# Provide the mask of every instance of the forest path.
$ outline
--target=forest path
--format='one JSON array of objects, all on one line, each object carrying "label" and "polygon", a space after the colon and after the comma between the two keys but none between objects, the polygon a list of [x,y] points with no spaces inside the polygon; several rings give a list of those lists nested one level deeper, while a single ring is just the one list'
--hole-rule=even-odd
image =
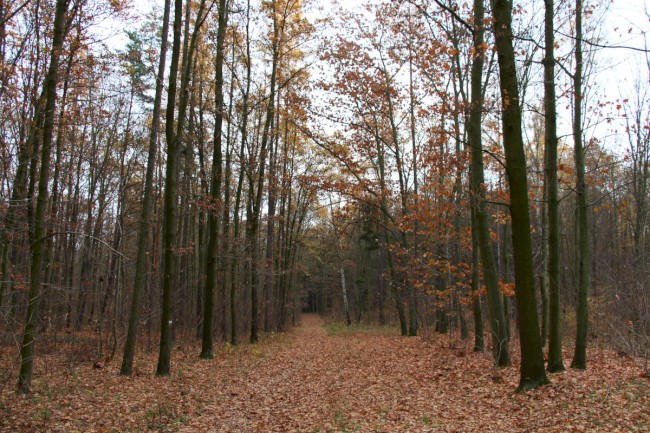
[{"label": "forest path", "polygon": [[[517,367],[495,371],[489,354],[471,352],[471,346],[449,350],[446,336],[434,336],[433,341],[426,342],[419,338],[403,338],[392,328],[349,326],[339,324],[327,325],[329,336],[320,317],[304,314],[301,326],[277,341],[261,345],[252,351],[258,358],[258,365],[250,365],[245,359],[241,375],[235,375],[226,385],[213,383],[213,393],[205,396],[211,401],[204,407],[200,416],[193,416],[182,431],[245,432],[542,432],[576,431],[605,432],[628,431],[637,426],[650,425],[650,414],[639,414],[639,407],[644,407],[641,401],[627,402],[603,415],[603,395],[611,396],[613,385],[591,380],[591,373],[571,371],[555,377],[553,385],[524,394],[514,394],[518,381]],[[648,394],[640,400],[649,401]]]},{"label": "forest path", "polygon": [[[303,315],[301,326],[293,331],[286,342],[260,346],[260,363],[227,385],[228,391],[216,388],[201,416],[192,418],[185,431],[189,432],[209,427],[210,431],[245,432],[293,431],[299,432],[388,431],[439,431],[432,424],[435,402],[425,397],[435,392],[435,378],[441,366],[429,363],[435,358],[418,358],[415,354],[420,352],[424,344],[420,339],[402,339],[393,328],[347,328],[343,325],[336,325],[332,336],[328,335],[321,318],[314,315]],[[424,386],[429,388],[423,395],[413,391]],[[422,406],[420,410],[414,411],[415,406]]]},{"label": "forest path", "polygon": [[[457,348],[450,348],[448,336],[434,335],[428,340],[400,337],[396,328],[324,323],[318,316],[304,315],[300,326],[286,333],[265,335],[257,345],[221,346],[214,360],[199,360],[197,344],[181,341],[174,350],[171,377],[153,376],[156,352],[139,353],[133,377],[119,376],[119,361],[95,369],[91,363],[70,364],[65,351],[38,358],[33,395],[17,396],[10,386],[0,387],[0,432],[232,432],[241,433],[298,432],[302,433],[355,432],[650,432],[650,381],[639,377],[639,370],[632,360],[604,350],[591,350],[589,371],[569,371],[551,377],[552,384],[524,394],[513,393],[518,381],[517,354],[513,354],[515,366],[501,370],[494,370],[490,354],[471,352],[471,340],[455,343]],[[4,361],[12,362],[6,351]]]}]

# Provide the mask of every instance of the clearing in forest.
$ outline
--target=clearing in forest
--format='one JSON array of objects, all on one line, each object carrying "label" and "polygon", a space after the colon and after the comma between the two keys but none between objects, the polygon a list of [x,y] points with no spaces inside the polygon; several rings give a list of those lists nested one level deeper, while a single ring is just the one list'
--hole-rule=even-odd
[{"label": "clearing in forest", "polygon": [[[33,394],[25,396],[17,395],[12,390],[14,374],[5,373],[5,382],[1,397],[0,431],[27,432],[121,432],[130,431],[227,432],[486,432],[615,432],[650,431],[650,380],[638,376],[639,370],[631,359],[603,350],[589,351],[591,363],[588,371],[569,371],[551,376],[552,384],[523,394],[514,393],[518,380],[517,366],[496,371],[488,354],[473,353],[466,348],[450,349],[448,339],[436,336],[430,341],[400,337],[390,328],[326,325],[316,316],[307,315],[302,318],[302,326],[285,335],[271,335],[255,346],[223,347],[213,361],[199,361],[197,347],[174,350],[171,378],[154,377],[155,353],[137,358],[136,374],[132,377],[118,377],[119,363],[115,361],[97,369],[92,364],[68,365],[63,355],[42,356],[37,360]],[[2,369],[7,369],[12,359],[4,352]]]}]

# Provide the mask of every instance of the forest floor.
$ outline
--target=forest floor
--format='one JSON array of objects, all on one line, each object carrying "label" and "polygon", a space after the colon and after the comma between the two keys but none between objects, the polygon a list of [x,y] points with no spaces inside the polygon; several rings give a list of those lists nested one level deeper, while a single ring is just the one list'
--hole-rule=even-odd
[{"label": "forest floor", "polygon": [[199,361],[196,346],[174,351],[171,377],[159,378],[152,375],[156,354],[143,354],[137,360],[136,375],[121,378],[117,360],[95,369],[92,362],[70,366],[55,355],[41,356],[37,363],[32,394],[25,396],[14,393],[15,376],[7,374],[8,362],[16,362],[4,351],[0,360],[5,383],[0,395],[0,432],[129,432],[144,431],[205,432],[576,432],[650,432],[650,380],[639,375],[641,370],[634,360],[608,351],[596,349],[589,352],[590,365],[587,371],[569,371],[551,376],[552,384],[526,393],[514,393],[518,380],[517,359],[513,367],[501,370],[494,369],[488,354],[472,353],[471,346],[451,349],[445,336],[432,337],[431,341],[396,336],[394,329],[356,326],[325,325],[319,317],[303,316],[302,326],[284,335],[269,335],[258,345],[224,346],[213,361]]}]

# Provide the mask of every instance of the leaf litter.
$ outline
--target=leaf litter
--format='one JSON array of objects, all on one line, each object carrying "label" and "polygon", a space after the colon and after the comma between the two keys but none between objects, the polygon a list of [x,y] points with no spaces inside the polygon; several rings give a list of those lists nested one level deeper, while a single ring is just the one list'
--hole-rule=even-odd
[{"label": "leaf litter", "polygon": [[[198,360],[198,346],[174,351],[172,377],[160,378],[143,369],[155,366],[155,353],[143,354],[137,360],[136,374],[130,377],[119,376],[119,362],[114,361],[95,369],[91,363],[65,369],[63,360],[38,358],[32,394],[24,396],[15,393],[8,378],[0,396],[0,432],[134,432],[155,431],[178,432],[524,432],[650,432],[650,380],[640,377],[634,360],[603,349],[590,350],[588,371],[571,370],[550,376],[552,384],[523,394],[513,392],[518,383],[517,356],[511,368],[498,370],[493,367],[489,353],[472,353],[468,347],[450,348],[446,336],[435,336],[427,341],[379,332],[348,332],[328,336],[319,317],[304,315],[302,326],[287,334],[271,334],[257,346],[224,347],[213,361]],[[4,369],[9,358],[5,352],[2,361]]]}]

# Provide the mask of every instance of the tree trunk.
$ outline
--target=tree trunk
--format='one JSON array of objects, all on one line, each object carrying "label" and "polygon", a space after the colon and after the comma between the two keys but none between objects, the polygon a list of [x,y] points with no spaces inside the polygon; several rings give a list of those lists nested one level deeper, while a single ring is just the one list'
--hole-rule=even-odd
[{"label": "tree trunk", "polygon": [[484,352],[483,323],[479,290],[480,285],[479,254],[479,243],[475,220],[475,209],[472,204],[471,214],[472,218],[472,285],[471,290],[475,337],[474,344],[474,352]]},{"label": "tree trunk", "polygon": [[160,54],[156,82],[151,128],[149,136],[149,143],[143,196],[139,218],[139,226],[132,300],[122,363],[120,370],[120,375],[130,375],[132,371],[138,327],[139,315],[142,291],[146,282],[147,272],[147,253],[149,241],[150,225],[149,217],[153,203],[154,186],[153,181],[156,163],[160,123],[160,116],[165,69],[167,55],[169,20],[171,5],[171,0],[166,0],[164,6],[161,39]]},{"label": "tree trunk", "polygon": [[540,386],[548,382],[545,371],[534,288],[534,273],[530,232],[530,222],[526,163],[521,129],[522,125],[511,24],[512,17],[511,4],[508,0],[492,0],[494,19],[493,25],[500,71],[500,80],[503,132],[506,161],[506,171],[510,192],[510,210],[512,221],[512,238],[514,253],[515,281],[521,355],[520,381],[518,390],[522,391]]},{"label": "tree trunk", "polygon": [[221,201],[222,168],[222,133],[224,112],[223,79],[224,45],[227,22],[226,0],[219,0],[219,25],[217,35],[217,48],[215,70],[215,111],[214,148],[211,191],[212,204],[216,207],[209,212],[208,223],[209,238],[206,256],[206,274],[204,294],[204,313],[202,339],[202,347],[200,358],[205,359],[214,359],[213,346],[213,325],[214,291],[216,283],[216,276],[218,248],[219,224],[218,212],[221,210],[216,205]]},{"label": "tree trunk", "polygon": [[474,21],[476,26],[473,43],[476,55],[473,61],[471,75],[471,109],[468,122],[468,138],[471,149],[471,176],[472,202],[474,215],[473,222],[473,230],[476,234],[483,271],[484,282],[486,286],[490,327],[493,345],[493,354],[496,364],[502,367],[511,364],[509,355],[506,318],[504,314],[502,300],[498,282],[497,267],[491,244],[491,240],[485,207],[484,170],[481,129],[483,105],[482,98],[483,91],[482,87],[484,42],[484,5],[483,0],[474,0]]},{"label": "tree trunk", "polygon": [[195,48],[198,35],[205,18],[205,0],[201,0],[198,9],[187,55],[188,59],[181,77],[181,86],[179,91],[178,112],[176,125],[174,121],[174,112],[177,90],[177,81],[180,61],[181,31],[183,8],[182,0],[175,0],[172,53],[170,71],[165,131],[167,144],[167,163],[165,177],[163,212],[162,306],[159,356],[156,374],[160,376],[170,375],[172,335],[173,308],[172,299],[172,287],[174,282],[176,234],[175,229],[176,216],[177,212],[176,195],[179,171],[180,144],[184,131],[184,126],[189,96],[189,85]]},{"label": "tree trunk", "polygon": [[561,328],[560,321],[560,290],[559,286],[560,276],[560,242],[557,155],[557,119],[555,90],[554,21],[554,0],[545,0],[545,56],[544,63],[545,97],[545,165],[547,193],[547,207],[548,241],[547,247],[548,255],[549,321],[548,336],[548,358],[547,371],[552,372],[563,371]]},{"label": "tree trunk", "polygon": [[[403,219],[409,214],[408,201],[408,193],[406,185],[405,175],[400,148],[397,123],[394,106],[393,99],[391,92],[392,88],[392,81],[386,68],[383,66],[382,71],[384,77],[386,90],[385,93],[388,109],[388,116],[394,149],[400,196],[401,211]],[[415,301],[415,290],[408,278],[403,278],[400,272],[395,272],[395,275],[400,274],[399,279],[400,285],[406,289],[406,300],[408,308],[408,327],[407,336],[417,336],[417,311]],[[405,250],[408,250],[408,244],[407,233],[401,229],[399,231],[401,247]]]},{"label": "tree trunk", "polygon": [[[35,329],[37,319],[41,285],[42,266],[47,258],[44,257],[45,243],[43,238],[46,232],[45,216],[47,208],[51,153],[51,149],[53,138],[59,66],[60,58],[66,33],[66,14],[68,7],[68,0],[57,0],[55,11],[52,46],[49,66],[43,89],[45,99],[44,112],[44,121],[42,133],[41,162],[37,201],[34,217],[34,243],[32,244],[31,255],[30,287],[27,314],[20,355],[21,359],[21,366],[18,381],[18,392],[27,394],[31,389],[31,383],[33,368]],[[35,116],[38,116],[38,108]]]},{"label": "tree trunk", "polygon": [[230,293],[231,313],[231,345],[238,345],[237,295],[238,287],[239,282],[237,272],[238,264],[237,245],[239,241],[240,225],[240,218],[239,216],[244,177],[246,170],[244,160],[244,152],[248,142],[248,132],[249,100],[251,80],[251,54],[250,50],[251,46],[250,27],[250,0],[248,0],[246,11],[246,86],[243,93],[242,108],[241,137],[241,144],[239,154],[240,170],[235,198],[233,214],[234,218],[233,225],[233,239],[231,253],[232,259],[230,267],[231,281]]},{"label": "tree trunk", "polygon": [[582,0],[576,0],[576,41],[575,52],[576,68],[574,74],[574,114],[573,125],[574,153],[576,173],[576,186],[578,213],[578,291],[576,313],[576,339],[574,355],[571,367],[577,369],[586,369],[586,361],[587,331],[588,323],[588,294],[590,283],[590,262],[591,258],[590,245],[590,236],[588,222],[588,210],[587,187],[585,177],[585,154],[583,146],[582,121],[582,73],[583,67],[582,44]]},{"label": "tree trunk", "polygon": [[[392,254],[388,247],[391,242],[388,228],[390,223],[394,222],[390,215],[386,201],[386,189],[385,156],[383,144],[378,131],[374,131],[377,150],[377,156],[380,181],[380,206],[384,228],[383,229],[381,246],[382,252],[386,254],[386,261],[388,265],[390,278],[389,286],[394,298],[400,323],[401,336],[409,336],[409,330],[398,280],[394,265]],[[377,119],[374,124],[377,125]]]},{"label": "tree trunk", "polygon": [[250,205],[250,217],[247,221],[246,229],[247,235],[247,245],[249,249],[251,280],[251,322],[250,343],[256,343],[259,338],[258,332],[259,318],[259,304],[258,297],[259,291],[258,258],[259,254],[258,247],[258,234],[264,183],[266,161],[268,154],[268,145],[273,140],[275,111],[276,81],[280,54],[279,39],[280,30],[276,14],[276,3],[272,1],[273,28],[272,67],[270,81],[270,89],[261,141],[256,186],[250,184],[251,192],[256,192],[253,201]]}]

